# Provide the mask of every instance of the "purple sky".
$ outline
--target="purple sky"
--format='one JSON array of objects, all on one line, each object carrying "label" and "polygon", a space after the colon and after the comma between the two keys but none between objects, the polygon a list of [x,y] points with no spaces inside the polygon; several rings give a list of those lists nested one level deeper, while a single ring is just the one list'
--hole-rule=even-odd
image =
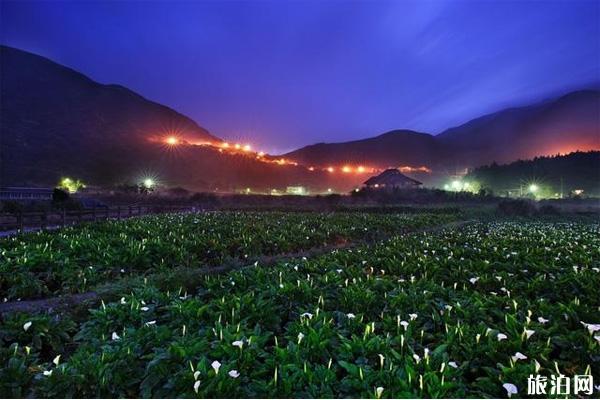
[{"label": "purple sky", "polygon": [[596,1],[383,1],[270,1],[152,2],[148,1],[78,2],[16,2],[0,0],[0,42],[39,54],[76,69],[100,82],[122,84],[152,100],[168,105],[187,115],[219,137],[252,143],[271,152],[281,152],[314,142],[351,140],[373,136],[392,129],[407,128],[435,134],[477,116],[508,106],[523,104],[600,82],[600,3]]}]

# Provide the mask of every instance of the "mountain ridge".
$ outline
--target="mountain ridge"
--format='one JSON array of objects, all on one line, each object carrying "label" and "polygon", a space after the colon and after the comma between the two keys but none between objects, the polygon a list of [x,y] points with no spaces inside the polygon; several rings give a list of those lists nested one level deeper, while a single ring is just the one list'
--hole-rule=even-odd
[{"label": "mountain ridge", "polygon": [[[268,191],[274,188],[285,191],[287,185],[309,185],[316,190],[325,191],[330,187],[340,190],[350,190],[358,181],[342,180],[321,171],[313,171],[294,165],[259,161],[253,153],[223,151],[220,145],[224,143],[189,118],[164,105],[153,102],[121,85],[97,83],[83,74],[43,57],[2,45],[0,52],[0,186],[53,186],[64,176],[80,179],[90,186],[112,187],[122,184],[136,184],[149,177],[166,186],[180,186],[191,190],[228,192],[248,189]],[[181,140],[181,145],[169,146],[164,140],[172,134]],[[203,142],[213,142],[214,146],[197,145]]]},{"label": "mountain ridge", "polygon": [[[346,190],[361,184],[369,176],[364,174],[330,173],[311,166],[340,168],[344,165],[384,168],[401,166],[426,167],[433,169],[431,177],[416,171],[417,179],[430,183],[460,167],[470,167],[547,154],[551,148],[529,154],[522,149],[530,149],[550,138],[562,145],[577,136],[575,150],[599,149],[600,90],[575,92],[547,102],[548,106],[540,107],[540,103],[524,107],[514,107],[473,119],[438,135],[402,129],[388,131],[374,137],[339,143],[317,143],[286,153],[283,158],[302,164],[265,162],[250,153],[228,154],[218,147],[224,142],[189,118],[167,106],[152,101],[120,84],[101,84],[73,69],[56,63],[44,57],[5,46],[0,47],[0,184],[53,185],[62,176],[72,176],[93,184],[108,186],[138,180],[144,174],[152,173],[171,186],[181,186],[196,190],[236,190],[252,186],[267,190],[295,185],[305,185],[312,188]],[[183,146],[179,149],[168,149],[164,142],[165,136],[175,134],[187,143],[210,142],[217,146]],[[499,126],[496,121],[508,113],[514,116],[507,119],[510,130]],[[564,131],[580,125],[581,129],[565,141]],[[555,125],[562,128],[555,132],[540,134],[538,127],[551,128]],[[527,118],[513,118],[522,112]],[[512,131],[524,132],[521,138]],[[452,131],[458,129],[465,138]]]},{"label": "mountain ridge", "polygon": [[[110,96],[117,93],[128,97],[129,101],[142,103],[149,107],[154,107],[174,120],[178,120],[192,135],[204,140],[218,142],[222,142],[221,139],[211,134],[188,117],[165,105],[146,98],[138,93],[120,84],[105,84],[97,82],[84,74],[72,68],[55,62],[45,57],[9,46],[0,45],[0,59],[2,70],[0,77],[2,98],[6,99],[6,91],[10,91],[12,83],[4,78],[5,75],[12,75],[13,80],[32,79],[50,88],[57,85],[61,79],[71,86],[62,89],[75,91],[78,86],[86,85],[92,90],[96,91],[95,96],[99,99],[103,96]],[[47,79],[50,74],[53,74],[54,81]],[[7,102],[3,102],[3,109]],[[38,76],[37,72],[41,72]]]},{"label": "mountain ridge", "polygon": [[[493,162],[509,162],[524,158],[581,150],[591,150],[600,149],[600,89],[585,89],[567,93],[555,98],[524,106],[511,107],[475,118],[455,127],[449,128],[436,135],[408,130],[393,130],[370,138],[334,143],[323,143],[306,146],[283,155],[298,162],[325,165],[325,158],[333,158],[337,161],[350,163],[361,162],[347,152],[350,147],[356,152],[356,147],[368,142],[370,149],[377,147],[377,142],[395,142],[378,145],[382,148],[389,146],[402,147],[408,135],[415,133],[422,135],[422,140],[430,140],[431,148],[411,158],[397,157],[393,160],[396,165],[414,165],[415,159],[432,160],[432,166],[458,163],[465,167],[473,167]],[[390,160],[390,156],[385,156],[382,161],[378,149],[375,153],[368,148],[363,148],[366,158],[373,160],[381,160],[377,165],[383,168]],[[563,136],[566,131],[570,132],[570,137]],[[569,148],[569,142],[576,144]]]}]

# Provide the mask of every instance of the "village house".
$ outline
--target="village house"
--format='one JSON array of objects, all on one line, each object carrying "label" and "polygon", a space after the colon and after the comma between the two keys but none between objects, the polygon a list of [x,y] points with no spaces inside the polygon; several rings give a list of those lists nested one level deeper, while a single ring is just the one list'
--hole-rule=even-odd
[{"label": "village house", "polygon": [[422,184],[422,183],[403,174],[398,169],[390,168],[378,175],[370,178],[364,182],[365,188],[378,189],[400,189],[419,188]]}]

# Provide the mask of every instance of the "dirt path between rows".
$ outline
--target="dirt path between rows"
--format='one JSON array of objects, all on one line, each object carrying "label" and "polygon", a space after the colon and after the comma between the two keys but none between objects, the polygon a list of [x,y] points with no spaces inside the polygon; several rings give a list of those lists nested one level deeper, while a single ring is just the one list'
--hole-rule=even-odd
[{"label": "dirt path between rows", "polygon": [[[308,258],[320,256],[336,250],[342,250],[355,248],[369,243],[363,240],[356,240],[318,247],[298,252],[267,256],[262,256],[247,260],[236,260],[227,264],[211,267],[204,267],[193,270],[195,276],[213,275],[225,273],[246,268],[251,268],[257,265],[264,267],[272,266],[280,262],[304,257]],[[98,290],[84,293],[34,300],[15,301],[0,303],[0,314],[6,314],[16,312],[37,312],[44,311],[55,312],[86,303],[90,305],[104,297]],[[381,240],[386,240],[395,236],[416,234],[426,232],[436,232],[448,229],[456,229],[475,222],[477,220],[461,220],[435,226],[416,229],[408,232],[391,235]]]}]

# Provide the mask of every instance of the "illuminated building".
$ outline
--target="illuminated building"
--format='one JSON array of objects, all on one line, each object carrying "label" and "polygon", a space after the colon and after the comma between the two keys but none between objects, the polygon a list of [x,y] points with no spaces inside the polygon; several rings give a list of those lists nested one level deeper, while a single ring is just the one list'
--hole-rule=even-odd
[{"label": "illuminated building", "polygon": [[289,186],[286,188],[286,192],[287,194],[296,195],[307,195],[308,193],[305,187],[301,186]]}]

